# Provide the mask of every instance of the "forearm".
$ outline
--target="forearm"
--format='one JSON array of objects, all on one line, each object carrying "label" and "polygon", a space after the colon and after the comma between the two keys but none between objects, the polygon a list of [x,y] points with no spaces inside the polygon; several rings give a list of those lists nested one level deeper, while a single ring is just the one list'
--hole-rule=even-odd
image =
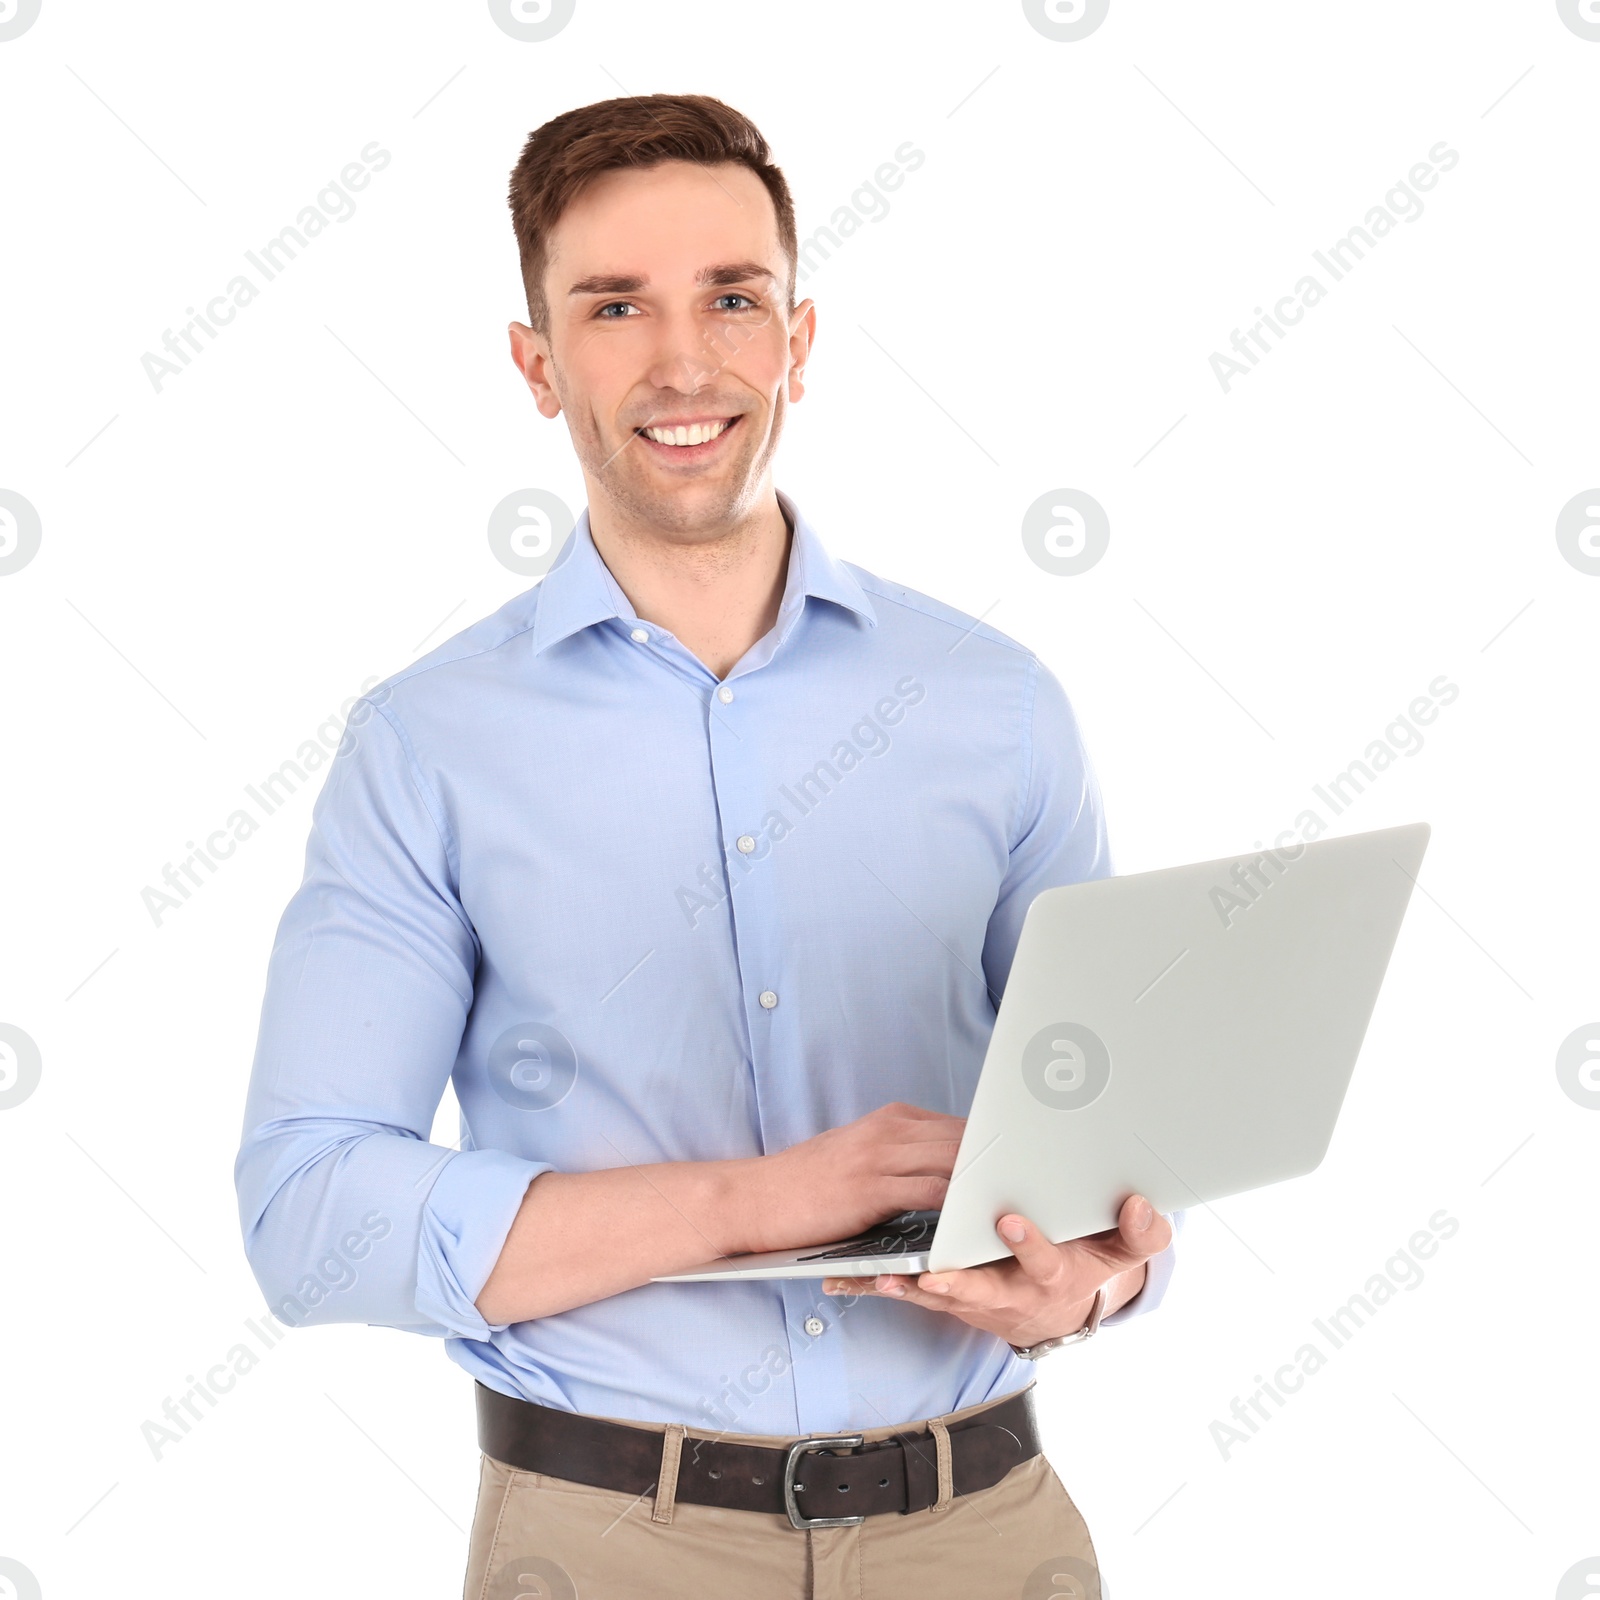
[{"label": "forearm", "polygon": [[757,1241],[752,1229],[758,1213],[756,1159],[662,1163],[582,1173],[546,1172],[530,1183],[497,1262],[475,1303],[488,1324],[500,1325],[549,1315],[636,1288],[658,1275],[684,1270],[710,1260],[751,1250]]}]

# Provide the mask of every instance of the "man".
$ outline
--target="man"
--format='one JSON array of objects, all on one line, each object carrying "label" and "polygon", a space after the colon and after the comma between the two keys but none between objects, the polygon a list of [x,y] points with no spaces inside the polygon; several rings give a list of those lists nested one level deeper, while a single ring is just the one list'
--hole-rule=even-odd
[{"label": "man", "polygon": [[[903,1211],[939,1207],[1027,904],[1040,889],[1111,872],[1099,793],[1062,688],[1029,650],[958,611],[835,559],[770,472],[789,404],[799,401],[817,324],[812,301],[795,304],[796,230],[788,189],[750,122],[705,96],[647,96],[566,112],[528,138],[510,186],[531,325],[511,325],[512,354],[544,417],[564,416],[584,473],[589,507],[544,581],[382,684],[360,707],[316,806],[304,882],[286,910],[272,958],[237,1175],[246,1248],[260,1284],[286,1321],[369,1321],[436,1336],[475,1379],[483,1457],[466,1596],[667,1594],[764,1597],[1099,1593],[1094,1552],[1084,1523],[1036,1444],[1026,1349],[1153,1306],[1171,1269],[1171,1223],[1131,1196],[1113,1232],[1057,1247],[1020,1217],[999,1218],[996,1265],[911,1279],[663,1284],[649,1280],[723,1255],[831,1242]],[[447,1078],[463,1108],[460,1152],[427,1142]],[[801,1440],[860,1434],[828,1456]]]}]

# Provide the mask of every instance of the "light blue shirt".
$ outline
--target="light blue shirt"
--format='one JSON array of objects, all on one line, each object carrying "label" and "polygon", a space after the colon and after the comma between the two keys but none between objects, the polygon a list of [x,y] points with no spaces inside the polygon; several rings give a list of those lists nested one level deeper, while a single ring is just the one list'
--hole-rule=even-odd
[{"label": "light blue shirt", "polygon": [[[774,1153],[894,1100],[966,1115],[1028,903],[1039,890],[1112,873],[1101,799],[1069,702],[1054,675],[1024,646],[953,608],[832,557],[787,495],[778,496],[794,530],[778,620],[721,681],[667,631],[639,619],[592,544],[586,511],[545,579],[388,680],[358,704],[314,810],[303,882],[285,910],[272,953],[236,1176],[246,1254],[271,1307],[287,1323],[367,1322],[444,1338],[451,1359],[499,1392],[595,1415],[776,1435],[857,1429],[933,1417],[1021,1389],[1035,1373],[1000,1340],[951,1316],[872,1297],[824,1297],[818,1281],[648,1285],[552,1316],[491,1326],[474,1307],[531,1180],[541,1173]],[[462,1107],[460,1152],[428,1141],[447,1078]],[[1146,1288],[1111,1324],[1157,1304],[1172,1268],[1171,1250],[1153,1260]]]}]

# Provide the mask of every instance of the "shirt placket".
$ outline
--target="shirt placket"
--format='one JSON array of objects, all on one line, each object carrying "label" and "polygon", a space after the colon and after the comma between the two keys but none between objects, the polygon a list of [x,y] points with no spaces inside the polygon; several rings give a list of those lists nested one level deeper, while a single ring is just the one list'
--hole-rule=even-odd
[{"label": "shirt placket", "polygon": [[[723,858],[719,864],[737,959],[762,1153],[783,1150],[814,1131],[800,1123],[798,1019],[785,1005],[784,923],[771,872],[762,870],[771,847],[762,830],[770,783],[761,752],[772,748],[761,720],[780,714],[763,693],[761,668],[783,644],[799,615],[792,597],[771,634],[723,681],[669,633],[634,619],[624,620],[631,642],[658,655],[661,665],[681,675],[703,696],[709,764]],[[841,1426],[848,1409],[848,1375],[840,1323],[850,1304],[821,1294],[821,1280],[773,1280],[782,1308],[797,1430],[812,1433]]]},{"label": "shirt placket", "polygon": [[[770,775],[759,752],[772,748],[761,721],[779,713],[767,701],[760,672],[749,672],[716,687],[708,711],[708,739],[725,855],[724,864],[763,1148],[766,1153],[787,1148],[813,1132],[799,1121],[799,1107],[807,1102],[796,1081],[801,1070],[800,1027],[794,996],[786,994],[788,971],[784,916],[768,858],[773,845],[763,834],[762,821],[769,804]],[[835,1304],[821,1293],[821,1280],[777,1280],[789,1350],[797,1429],[809,1432],[830,1427],[844,1414],[847,1378]]]}]

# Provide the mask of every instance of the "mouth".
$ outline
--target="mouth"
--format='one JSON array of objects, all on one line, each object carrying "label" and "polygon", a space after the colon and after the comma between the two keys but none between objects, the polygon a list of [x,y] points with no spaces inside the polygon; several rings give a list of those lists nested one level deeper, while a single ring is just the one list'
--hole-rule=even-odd
[{"label": "mouth", "polygon": [[636,428],[633,433],[655,454],[666,460],[689,463],[708,459],[723,447],[723,443],[743,419],[739,414],[731,417],[698,419],[691,423]]}]

